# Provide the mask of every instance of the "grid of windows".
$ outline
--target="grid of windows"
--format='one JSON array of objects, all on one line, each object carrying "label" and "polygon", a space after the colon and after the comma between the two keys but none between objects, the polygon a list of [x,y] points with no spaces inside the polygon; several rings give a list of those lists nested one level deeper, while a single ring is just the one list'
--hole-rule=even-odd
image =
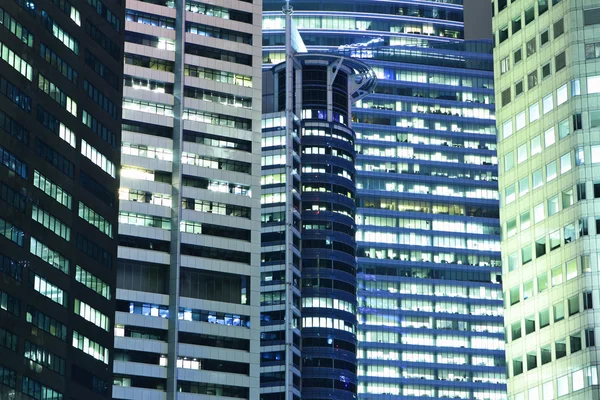
[{"label": "grid of windows", "polygon": [[[1,93],[24,111],[29,113],[31,110],[31,97],[27,95],[15,85],[4,77],[0,76],[0,93]],[[1,117],[4,122],[0,122],[0,126],[2,126],[5,131],[18,138],[23,135],[17,135],[16,132],[23,131],[25,135],[27,134],[23,127],[21,126],[6,114],[2,112]],[[28,145],[28,138],[25,140],[19,139]]]},{"label": "grid of windows", "polygon": [[0,163],[7,167],[16,173],[23,178],[27,180],[27,171],[28,167],[26,163],[22,161],[8,150],[1,146],[0,147]]},{"label": "grid of windows", "polygon": [[65,375],[66,365],[65,360],[41,346],[34,344],[25,339],[24,348],[24,357],[39,365],[49,369],[61,375]]},{"label": "grid of windows", "polygon": [[0,365],[0,384],[7,386],[10,388],[15,389],[16,387],[16,381],[17,375],[16,371],[2,365]]},{"label": "grid of windows", "polygon": [[87,143],[84,139],[81,139],[81,153],[104,171],[112,177],[115,178],[115,166],[106,156],[101,153],[95,148]]},{"label": "grid of windows", "polygon": [[69,273],[69,267],[70,263],[68,259],[56,251],[52,249],[32,236],[30,239],[30,252],[55,268],[67,274]]},{"label": "grid of windows", "polygon": [[35,203],[32,207],[32,219],[37,222],[41,224],[46,228],[50,230],[63,239],[70,242],[70,227],[48,212],[40,208],[39,208]]},{"label": "grid of windows", "polygon": [[80,316],[89,322],[95,325],[108,332],[110,329],[110,318],[94,308],[77,298],[74,301],[74,313]]},{"label": "grid of windows", "polygon": [[52,132],[67,143],[74,148],[76,147],[76,138],[75,133],[62,122],[58,120],[56,116],[49,112],[40,105],[38,105],[37,110],[37,120],[41,123]]},{"label": "grid of windows", "polygon": [[65,61],[60,57],[50,48],[44,43],[40,43],[40,57],[51,65],[76,86],[78,85],[78,72],[74,69]]},{"label": "grid of windows", "polygon": [[55,337],[65,342],[67,338],[67,326],[55,319],[50,317],[44,313],[38,310],[31,306],[27,306],[26,319],[27,322],[33,325]]},{"label": "grid of windows", "polygon": [[111,290],[110,286],[100,279],[88,271],[77,265],[76,270],[75,278],[77,282],[81,283],[88,288],[94,291],[105,298],[109,300],[111,299]]},{"label": "grid of windows", "polygon": [[38,88],[58,103],[74,116],[77,116],[77,103],[57,86],[52,82],[39,73],[38,76]]},{"label": "grid of windows", "polygon": [[67,295],[62,289],[57,286],[52,284],[45,279],[38,275],[33,272],[30,272],[30,277],[29,282],[33,289],[42,295],[59,304],[66,308],[67,305]]},{"label": "grid of windows", "polygon": [[2,25],[21,40],[29,47],[33,47],[33,36],[27,28],[26,28],[14,18],[5,10],[0,6],[0,25]]},{"label": "grid of windows", "polygon": [[114,148],[116,147],[116,135],[109,129],[98,120],[85,110],[82,110],[82,122],[95,133]]},{"label": "grid of windows", "polygon": [[106,219],[89,207],[80,201],[78,209],[78,216],[99,230],[106,235],[111,238],[113,237],[113,233],[112,224],[107,221]]},{"label": "grid of windows", "polygon": [[0,41],[0,55],[2,59],[6,62],[14,69],[30,81],[34,80],[33,79],[33,69],[31,65],[25,61],[6,45]]},{"label": "grid of windows", "polygon": [[23,247],[24,237],[25,235],[23,231],[13,224],[6,220],[0,217],[0,235],[16,244],[21,247]]},{"label": "grid of windows", "polygon": [[87,0],[88,4],[94,8],[95,8],[96,12],[106,20],[117,32],[120,31],[121,26],[120,19],[107,7],[104,4],[101,0]]},{"label": "grid of windows", "polygon": [[63,394],[49,387],[42,384],[41,383],[26,376],[22,376],[22,383],[21,392],[31,397],[36,400],[63,400]]},{"label": "grid of windows", "polygon": [[109,360],[109,351],[105,348],[96,342],[81,334],[76,331],[73,331],[72,346],[80,350],[94,358],[107,364],[108,364]]},{"label": "grid of windows", "polygon": [[42,10],[41,13],[42,25],[51,32],[53,36],[63,43],[67,48],[76,54],[79,54],[79,41],[76,39],[58,24],[50,17],[46,11]]},{"label": "grid of windows", "polygon": [[38,171],[34,169],[34,186],[39,189],[62,205],[70,209],[72,208],[72,196],[69,194],[62,188],[47,178]]},{"label": "grid of windows", "polygon": [[17,317],[21,316],[20,315],[20,300],[13,296],[5,292],[0,291],[0,310],[4,310]]}]

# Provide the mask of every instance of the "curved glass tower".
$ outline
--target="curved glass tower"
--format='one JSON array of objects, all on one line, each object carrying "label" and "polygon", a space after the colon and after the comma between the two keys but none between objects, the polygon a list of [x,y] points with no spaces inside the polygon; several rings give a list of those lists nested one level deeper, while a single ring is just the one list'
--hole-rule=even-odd
[{"label": "curved glass tower", "polygon": [[[463,39],[463,1],[376,1],[326,2],[303,0],[293,2],[295,23],[309,52],[345,55],[369,65],[379,80],[373,93],[353,103],[352,128],[356,134],[355,150],[357,274],[357,396],[362,399],[415,398],[505,399],[504,337],[498,212],[496,138],[491,42],[468,42]],[[280,2],[265,1],[263,17],[263,62],[266,68],[285,60],[284,23]],[[328,304],[311,302],[312,308],[302,309],[302,378],[304,383],[314,359],[327,357],[304,356],[309,349],[305,316],[344,315],[341,311],[328,308]],[[326,258],[305,246],[303,252],[302,286],[329,279],[328,270],[307,267]],[[302,303],[315,296],[305,288]],[[332,301],[346,299],[331,290]],[[346,378],[338,375],[336,384],[341,386]]]},{"label": "curved glass tower", "polygon": [[[294,56],[293,87],[290,91],[286,82],[286,64],[282,63],[268,72],[266,80],[272,81],[271,96],[267,94],[263,124],[263,305],[262,399],[300,398],[305,399],[355,399],[357,389],[356,360],[356,230],[355,134],[351,127],[351,103],[375,84],[371,70],[363,62],[333,55],[303,54]],[[291,119],[291,132],[285,142],[286,116]],[[286,113],[286,96],[292,96],[290,108]],[[277,339],[289,345],[276,347]],[[276,326],[286,329],[280,334]],[[289,283],[282,291],[282,282]],[[285,320],[293,322],[286,327]]]}]

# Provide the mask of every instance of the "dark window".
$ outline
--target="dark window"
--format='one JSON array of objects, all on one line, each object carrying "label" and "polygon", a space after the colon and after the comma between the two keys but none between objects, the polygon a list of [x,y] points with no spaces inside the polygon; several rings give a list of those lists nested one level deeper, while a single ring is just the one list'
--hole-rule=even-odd
[{"label": "dark window", "polygon": [[534,350],[534,352],[531,352],[527,353],[526,357],[527,363],[527,370],[529,371],[535,369],[537,366],[537,354]]},{"label": "dark window", "polygon": [[584,18],[584,25],[587,26],[591,25],[600,24],[600,8],[596,8],[594,9],[590,9],[584,10],[583,14]]},{"label": "dark window", "polygon": [[0,163],[16,173],[23,178],[27,180],[27,173],[28,167],[26,163],[22,161],[7,150],[0,146]]},{"label": "dark window", "polygon": [[[214,396],[222,396],[236,398],[249,398],[249,389],[242,387],[217,384],[178,380],[177,383],[177,391],[185,393],[204,394]],[[260,373],[262,383],[264,373]]]},{"label": "dark window", "polygon": [[550,325],[550,318],[549,309],[547,308],[542,310],[539,313],[539,323],[540,329]]},{"label": "dark window", "polygon": [[[29,132],[21,125],[2,111],[0,109],[0,128],[6,132],[13,137],[20,141],[25,145],[29,145]],[[15,96],[14,92],[11,92],[10,96]]]},{"label": "dark window", "polygon": [[122,131],[134,132],[163,137],[172,138],[173,132],[173,128],[169,127],[147,123],[123,119]]},{"label": "dark window", "polygon": [[549,345],[547,346],[545,346],[541,347],[541,365],[544,365],[552,361],[551,353],[551,349]]},{"label": "dark window", "polygon": [[0,328],[0,346],[16,353],[17,349],[19,336],[6,329]]},{"label": "dark window", "polygon": [[522,80],[515,84],[515,97],[516,97],[523,93],[524,89],[524,85]]},{"label": "dark window", "polygon": [[559,359],[566,356],[567,353],[566,348],[566,344],[565,340],[559,340],[555,342],[555,359]]},{"label": "dark window", "polygon": [[585,200],[586,198],[586,184],[584,183],[578,183],[576,187],[577,187],[577,199],[578,201]]},{"label": "dark window", "polygon": [[[20,317],[20,300],[17,298],[8,294],[7,292],[0,291],[0,312],[4,312],[4,311],[8,312],[12,314],[16,317]],[[2,318],[6,318],[4,315]]]},{"label": "dark window", "polygon": [[[4,366],[0,365],[0,384],[15,389],[16,387],[16,381],[17,373],[13,370]],[[5,394],[9,397],[12,397],[8,392],[0,389],[0,394]],[[14,394],[14,391],[11,392]]]},{"label": "dark window", "polygon": [[570,353],[572,354],[581,350],[582,348],[581,333],[576,333],[578,334],[571,335],[570,338]]},{"label": "dark window", "polygon": [[569,316],[575,315],[575,314],[579,313],[579,307],[580,309],[579,300],[579,295],[571,296],[568,300],[568,308]]},{"label": "dark window", "polygon": [[156,264],[147,262],[119,259],[117,271],[117,287],[124,289],[155,293],[168,294],[169,265]]},{"label": "dark window", "polygon": [[553,25],[553,29],[554,39],[558,38],[560,36],[564,33],[564,19],[561,18],[560,20],[556,21]]},{"label": "dark window", "polygon": [[86,237],[80,233],[78,233],[77,238],[77,248],[92,259],[96,261],[100,264],[109,269],[112,269],[112,255],[107,251],[97,244]]},{"label": "dark window", "polygon": [[526,42],[526,53],[528,57],[531,56],[536,53],[537,49],[537,41],[535,37],[534,38]]},{"label": "dark window", "polygon": [[85,110],[82,110],[82,122],[96,134],[101,138],[108,143],[114,148],[116,148],[116,136],[111,130],[106,127],[92,115]]},{"label": "dark window", "polygon": [[174,72],[174,62],[165,60],[132,54],[125,54],[125,64],[133,65],[148,68],[154,70],[170,72]]},{"label": "dark window", "polygon": [[120,88],[120,77],[116,74],[103,63],[91,52],[86,49],[85,54],[85,63],[92,69],[101,77],[112,87],[117,90],[121,89]]},{"label": "dark window", "polygon": [[63,173],[69,177],[73,179],[74,173],[74,164],[66,157],[39,139],[36,138],[36,152],[39,156],[47,161],[56,168]]},{"label": "dark window", "polygon": [[94,8],[98,15],[102,16],[108,23],[110,25],[118,32],[120,31],[120,19],[108,8],[104,4],[101,0],[87,0],[88,4]]},{"label": "dark window", "polygon": [[535,246],[536,258],[538,258],[546,254],[546,240],[545,236],[541,238],[540,238],[535,241]]},{"label": "dark window", "polygon": [[558,54],[555,58],[555,71],[557,72],[559,71],[566,66],[566,55],[564,51],[562,53]]},{"label": "dark window", "polygon": [[25,394],[37,400],[60,400],[64,397],[61,393],[46,386],[37,381],[23,375],[21,391]]},{"label": "dark window", "polygon": [[504,90],[501,95],[502,101],[502,106],[504,106],[510,103],[511,101],[511,88],[507,88],[509,89]]},{"label": "dark window", "polygon": [[586,347],[590,347],[595,346],[595,336],[594,329],[587,329],[585,332],[586,343]]},{"label": "dark window", "polygon": [[541,33],[540,38],[540,46],[544,46],[545,44],[549,42],[550,38],[549,34],[549,30],[548,29]]},{"label": "dark window", "polygon": [[522,20],[520,16],[519,17],[513,20],[512,21],[512,34],[514,34],[521,30],[522,26]]},{"label": "dark window", "polygon": [[201,270],[193,270],[186,268],[182,268],[180,272],[180,286],[181,296],[207,300],[224,302],[238,304],[250,304],[250,281],[248,276]]},{"label": "dark window", "polygon": [[592,292],[584,292],[583,295],[584,310],[593,309],[593,301]]},{"label": "dark window", "polygon": [[525,10],[525,24],[527,25],[532,22],[535,18],[535,10],[534,6],[532,6]]},{"label": "dark window", "polygon": [[551,75],[551,64],[550,62],[542,66],[542,79],[543,79]]},{"label": "dark window", "polygon": [[580,237],[585,236],[587,236],[589,231],[588,226],[588,222],[587,218],[583,218],[579,220],[579,235]]},{"label": "dark window", "polygon": [[252,66],[252,56],[245,54],[204,46],[192,44],[185,44],[185,53],[213,59],[218,60],[236,63],[249,66]]},{"label": "dark window", "polygon": [[531,315],[531,316],[525,318],[525,335],[535,332],[536,328],[535,323],[535,315]]},{"label": "dark window", "polygon": [[520,48],[513,53],[513,63],[516,64],[522,61],[522,49]]},{"label": "dark window", "polygon": [[[10,100],[24,111],[29,113],[31,110],[31,98],[32,97],[28,96],[15,85],[4,77],[0,76],[0,92]],[[0,124],[7,132],[12,134],[11,131],[6,129],[5,123],[0,123]],[[22,126],[21,129],[25,129]]]},{"label": "dark window", "polygon": [[98,393],[103,396],[107,396],[109,389],[109,384],[106,380],[101,379],[90,372],[72,363],[71,374],[72,380],[89,389],[93,392]]},{"label": "dark window", "polygon": [[520,357],[513,359],[512,365],[513,363],[513,376],[515,376],[519,375],[523,373],[523,365],[522,358]]},{"label": "dark window", "polygon": [[247,44],[252,44],[252,35],[248,33],[241,32],[207,25],[189,22],[186,22],[186,32],[188,32],[204,36],[212,37],[235,42]]},{"label": "dark window", "polygon": [[0,199],[7,203],[21,212],[24,213],[26,208],[26,197],[14,190],[4,183],[0,183]]},{"label": "dark window", "polygon": [[572,116],[573,118],[573,129],[574,131],[582,129],[582,117],[581,113],[577,113]]},{"label": "dark window", "polygon": [[89,98],[90,98],[113,118],[116,119],[118,118],[118,108],[101,90],[97,88],[88,81],[84,79],[83,88],[85,92],[87,92]]},{"label": "dark window", "polygon": [[541,15],[548,11],[548,0],[538,0],[538,15]]},{"label": "dark window", "polygon": [[509,38],[509,33],[508,26],[503,26],[505,27],[500,28],[498,36],[499,40],[499,43],[502,43]]},{"label": "dark window", "polygon": [[527,78],[528,84],[528,90],[530,90],[536,86],[537,86],[538,82],[538,73],[537,69],[532,72],[528,74]]},{"label": "dark window", "polygon": [[600,182],[595,182],[593,183],[594,189],[594,198],[600,198]]},{"label": "dark window", "polygon": [[43,43],[40,43],[40,57],[51,65],[76,86],[78,85],[78,72],[74,69],[54,52]]},{"label": "dark window", "polygon": [[109,206],[113,207],[115,200],[115,195],[109,190],[83,171],[81,169],[80,174],[80,186],[87,190],[100,200]]}]

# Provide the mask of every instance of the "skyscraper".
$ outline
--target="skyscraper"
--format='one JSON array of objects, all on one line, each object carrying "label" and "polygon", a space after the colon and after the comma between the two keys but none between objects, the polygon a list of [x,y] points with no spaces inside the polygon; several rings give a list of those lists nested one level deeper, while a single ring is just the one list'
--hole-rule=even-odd
[{"label": "skyscraper", "polygon": [[369,92],[376,82],[372,70],[361,61],[330,54],[298,54],[264,73],[264,85],[262,205],[261,342],[261,400],[304,399],[355,399],[357,387],[356,364],[356,257],[355,226],[356,204],[354,133],[351,127],[351,104]]},{"label": "skyscraper", "polygon": [[0,2],[0,153],[2,157],[0,174],[0,399],[105,399],[111,396],[117,243],[117,199],[120,132],[121,121],[123,32],[124,7],[119,2],[94,0],[71,2],[64,0],[9,0]]},{"label": "skyscraper", "polygon": [[119,252],[113,399],[190,399],[208,396],[254,399],[258,397],[259,317],[260,163],[260,128],[261,122],[260,1],[235,0],[217,5],[198,1],[127,0],[122,155],[119,225]]},{"label": "skyscraper", "polygon": [[[295,22],[309,52],[321,52],[359,58],[373,70],[379,80],[374,93],[356,102],[352,111],[352,127],[356,134],[356,215],[358,322],[358,397],[368,399],[390,395],[410,397],[481,399],[505,399],[504,335],[503,331],[497,185],[497,168],[491,42],[464,42],[463,37],[463,11],[461,2],[429,3],[410,1],[394,4],[366,2],[334,3],[293,1]],[[269,65],[284,61],[284,25],[279,2],[266,2],[263,20],[263,62]],[[311,302],[309,306],[327,315],[328,304]],[[312,366],[313,358],[302,355],[302,362]],[[324,363],[318,366],[325,375],[328,366]]]},{"label": "skyscraper", "polygon": [[591,399],[598,396],[595,306],[599,303],[597,284],[599,262],[595,237],[600,231],[600,224],[593,207],[600,196],[597,166],[600,156],[597,136],[600,124],[598,97],[600,90],[600,45],[597,38],[600,31],[600,8],[597,2],[570,0],[510,2],[502,0],[494,3],[495,67],[497,100],[501,107],[498,114],[500,179],[503,266],[505,309],[505,325],[507,334],[508,392],[511,399]]}]

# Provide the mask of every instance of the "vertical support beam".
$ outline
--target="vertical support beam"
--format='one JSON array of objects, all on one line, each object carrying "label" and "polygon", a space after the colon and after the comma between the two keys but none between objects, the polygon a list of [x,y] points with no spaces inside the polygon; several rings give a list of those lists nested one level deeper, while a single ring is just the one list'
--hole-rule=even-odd
[{"label": "vertical support beam", "polygon": [[333,62],[327,66],[327,121],[332,123],[333,119],[333,84],[341,67],[344,59],[340,57],[339,61]]},{"label": "vertical support beam", "polygon": [[286,207],[285,212],[286,216],[285,235],[286,250],[285,259],[285,292],[286,296],[285,307],[285,390],[285,398],[289,400],[293,400],[293,381],[292,377],[293,355],[293,323],[292,312],[290,303],[293,298],[293,274],[292,270],[293,260],[293,234],[292,230],[293,222],[293,199],[292,195],[293,183],[293,135],[294,79],[294,54],[292,46],[292,8],[287,0],[283,12],[285,16],[286,67],[285,72],[286,91],[285,100],[286,134]]},{"label": "vertical support beam", "polygon": [[174,74],[173,141],[172,183],[171,229],[170,242],[169,289],[168,348],[167,383],[166,392],[167,400],[177,400],[177,369],[178,347],[178,325],[180,277],[181,251],[180,253],[181,236],[180,227],[182,203],[182,167],[181,160],[183,137],[184,82],[185,21],[185,0],[176,0],[176,41]]}]

